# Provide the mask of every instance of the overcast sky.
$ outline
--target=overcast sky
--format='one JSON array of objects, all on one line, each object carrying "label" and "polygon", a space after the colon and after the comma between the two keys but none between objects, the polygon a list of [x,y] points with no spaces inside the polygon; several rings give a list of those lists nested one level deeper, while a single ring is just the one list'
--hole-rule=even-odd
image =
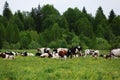
[{"label": "overcast sky", "polygon": [[54,6],[61,14],[66,11],[69,7],[73,8],[77,7],[78,9],[82,10],[85,5],[85,7],[88,13],[90,13],[94,16],[96,12],[96,10],[97,10],[99,6],[101,6],[105,15],[108,16],[110,11],[111,11],[112,8],[116,14],[116,15],[120,15],[120,0],[4,0],[0,0],[0,13],[1,15],[3,11],[3,7],[5,2],[6,1],[9,3],[9,6],[11,10],[13,13],[17,11],[17,10],[26,11],[31,11],[32,7],[34,8],[39,6],[38,5],[39,3],[41,7],[46,4],[50,4]]}]

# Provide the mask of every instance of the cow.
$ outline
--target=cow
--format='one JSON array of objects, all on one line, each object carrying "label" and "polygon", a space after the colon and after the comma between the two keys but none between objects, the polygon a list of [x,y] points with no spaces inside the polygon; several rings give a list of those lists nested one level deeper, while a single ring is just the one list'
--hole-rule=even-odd
[{"label": "cow", "polygon": [[112,54],[116,57],[120,57],[120,48],[116,49],[111,50],[111,54]]},{"label": "cow", "polygon": [[52,58],[53,56],[49,51],[48,53],[44,53],[39,56],[42,58]]},{"label": "cow", "polygon": [[0,57],[2,58],[5,58],[6,56],[6,54],[4,53],[0,53]]},{"label": "cow", "polygon": [[110,58],[111,60],[111,58],[120,57],[120,48],[116,48],[118,49],[112,49],[105,57],[106,59]]},{"label": "cow", "polygon": [[60,57],[58,53],[54,53],[51,55],[53,55],[52,59],[53,58],[59,59]]},{"label": "cow", "polygon": [[50,52],[51,49],[49,48],[38,48],[37,50],[38,52],[44,54],[42,53],[46,53]]},{"label": "cow", "polygon": [[44,53],[43,53],[39,56],[42,58],[49,58],[53,57],[52,52],[51,54],[50,48],[44,48]]},{"label": "cow", "polygon": [[81,54],[82,48],[83,47],[77,46],[77,47],[73,47],[68,49],[67,56],[68,57],[72,58],[72,56],[76,56],[75,57],[83,55]]},{"label": "cow", "polygon": [[110,53],[109,52],[106,56],[105,54],[105,58],[108,59],[114,58],[114,54]]},{"label": "cow", "polygon": [[67,51],[63,49],[58,52],[59,58],[64,59],[66,60],[67,56]]},{"label": "cow", "polygon": [[6,59],[15,59],[15,57],[16,56],[7,54],[3,53],[0,53],[0,57]]},{"label": "cow", "polygon": [[68,48],[56,48],[58,49],[54,48],[52,52],[53,56],[53,58],[55,58],[60,59],[58,58],[65,59],[66,61],[67,55]]},{"label": "cow", "polygon": [[93,57],[97,58],[98,57],[100,53],[99,54],[99,50],[94,50],[92,54]]},{"label": "cow", "polygon": [[34,56],[34,54],[33,53],[29,53],[25,51],[24,52],[20,54],[23,56]]},{"label": "cow", "polygon": [[39,52],[38,52],[34,55],[37,56],[41,56],[43,54]]},{"label": "cow", "polygon": [[99,54],[99,50],[86,49],[85,52],[84,58],[85,57],[87,56],[85,55],[92,55],[94,57],[98,57],[100,53]]}]

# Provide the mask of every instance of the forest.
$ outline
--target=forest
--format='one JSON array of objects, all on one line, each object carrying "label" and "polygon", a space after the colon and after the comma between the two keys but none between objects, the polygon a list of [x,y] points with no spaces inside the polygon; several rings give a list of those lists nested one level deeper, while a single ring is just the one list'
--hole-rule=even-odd
[{"label": "forest", "polygon": [[53,5],[47,4],[42,7],[39,4],[37,8],[32,8],[30,12],[26,11],[21,12],[20,10],[17,11],[13,14],[9,6],[9,3],[5,2],[4,6],[3,7],[3,12],[0,16],[0,49],[35,49],[39,47],[48,47],[52,48],[63,47],[70,47],[79,45],[83,47],[84,49],[88,48],[92,48],[96,49],[105,50],[113,48],[117,48],[120,47],[120,15],[116,15],[113,9],[110,11],[108,17],[106,17],[101,6],[97,9],[95,16],[92,16],[92,14],[88,13],[85,7],[84,6],[82,10],[79,10],[77,7],[73,8],[69,8],[62,14],[60,14],[60,13]]}]

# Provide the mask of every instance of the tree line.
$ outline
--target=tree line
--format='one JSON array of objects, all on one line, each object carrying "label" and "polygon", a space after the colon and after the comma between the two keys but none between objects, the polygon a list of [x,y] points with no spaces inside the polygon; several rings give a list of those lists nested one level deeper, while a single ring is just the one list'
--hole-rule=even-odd
[{"label": "tree line", "polygon": [[82,47],[86,48],[103,49],[107,49],[120,47],[120,16],[115,14],[113,9],[110,12],[108,18],[106,18],[102,9],[102,7],[99,7],[96,12],[96,15],[93,17],[91,14],[87,13],[87,11],[84,6],[82,10],[80,10],[76,7],[77,8],[69,8],[61,15],[57,9],[52,5],[47,4],[42,7],[39,4],[37,8],[32,8],[30,12],[22,12],[19,10],[17,11],[13,14],[9,7],[9,5],[6,1],[3,8],[3,13],[4,14],[0,15],[0,49],[33,49],[39,47],[52,47],[50,48],[57,47],[70,47],[78,45],[84,46]]}]

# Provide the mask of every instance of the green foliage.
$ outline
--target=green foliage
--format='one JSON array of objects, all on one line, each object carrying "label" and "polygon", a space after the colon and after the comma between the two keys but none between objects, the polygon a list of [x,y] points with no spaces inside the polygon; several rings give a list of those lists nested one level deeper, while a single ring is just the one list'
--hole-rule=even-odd
[{"label": "green foliage", "polygon": [[3,45],[3,41],[5,40],[5,29],[3,25],[1,23],[0,26],[0,49],[1,49]]},{"label": "green foliage", "polygon": [[73,30],[74,32],[76,28],[75,27],[75,22],[84,16],[81,11],[77,8],[71,9],[73,8],[68,8],[68,10],[63,13],[65,14],[63,14],[65,17],[68,23],[69,29],[71,32]]},{"label": "green foliage", "polygon": [[80,42],[79,39],[79,37],[78,36],[74,36],[71,43],[72,43],[72,46],[78,46]]},{"label": "green foliage", "polygon": [[113,40],[114,41],[110,43],[112,43],[112,48],[119,48],[120,46],[120,36],[118,36],[114,38]]},{"label": "green foliage", "polygon": [[2,48],[5,49],[10,49],[10,44],[8,42],[4,41],[3,40],[3,44]]},{"label": "green foliage", "polygon": [[111,26],[113,33],[117,36],[119,36],[120,34],[120,16],[117,16],[113,21]]},{"label": "green foliage", "polygon": [[28,16],[25,18],[25,20],[24,29],[27,30],[35,30],[35,28],[34,19],[32,17]]},{"label": "green foliage", "polygon": [[104,29],[100,23],[97,27],[96,34],[97,32],[96,36],[99,37],[104,38],[105,31],[104,30]]},{"label": "green foliage", "polygon": [[[93,29],[95,32],[97,30],[97,26],[100,24],[104,25],[102,24],[106,25],[107,22],[105,21],[107,21],[102,9],[102,7],[99,7],[96,13],[95,20],[94,24]],[[105,28],[105,26],[102,27]]]},{"label": "green foliage", "polygon": [[12,19],[11,19],[8,24],[7,28],[6,29],[6,41],[10,43],[16,43],[19,39],[19,30],[16,24],[14,24],[14,20]]},{"label": "green foliage", "polygon": [[20,49],[20,43],[12,44],[14,43],[10,44],[10,49]]},{"label": "green foliage", "polygon": [[108,41],[102,38],[96,38],[96,49],[103,50],[107,50],[111,48],[110,44],[107,42]]},{"label": "green foliage", "polygon": [[36,48],[40,47],[38,43],[35,41],[31,41],[31,42],[28,46],[29,49],[38,49]]},{"label": "green foliage", "polygon": [[41,8],[39,4],[38,7],[39,8],[32,8],[32,11],[30,12],[30,16],[34,19],[35,29],[37,32],[41,32],[42,30],[41,31],[42,26],[42,22],[43,14],[41,12]]},{"label": "green foliage", "polygon": [[75,31],[77,35],[84,34],[84,35],[89,37],[92,38],[94,36],[93,29],[87,18],[83,18],[79,19],[76,23],[76,31]]},{"label": "green foliage", "polygon": [[94,38],[90,38],[86,36],[83,34],[82,34],[79,36],[80,40],[80,45],[82,45],[88,48],[93,48],[96,47],[92,45],[95,45],[95,39]]},{"label": "green foliage", "polygon": [[43,19],[44,19],[50,16],[51,15],[60,15],[59,11],[56,9],[55,9],[53,5],[52,5],[46,4],[48,5],[44,5],[41,9],[41,12],[43,16],[42,15]]},{"label": "green foliage", "polygon": [[67,44],[67,43],[63,38],[62,40],[58,40],[57,43],[59,48],[60,47],[64,48],[68,47]]},{"label": "green foliage", "polygon": [[113,10],[113,8],[110,12],[109,19],[108,20],[110,24],[111,24],[111,23],[114,19],[116,16]]},{"label": "green foliage", "polygon": [[30,33],[22,31],[20,34],[20,39],[21,49],[28,49],[28,46],[31,42],[31,38]]},{"label": "green foliage", "polygon": [[[119,47],[120,24],[120,16],[118,16],[113,12],[115,11],[111,10],[109,15],[107,19],[102,8],[103,7],[99,7],[94,18],[91,14],[87,13],[87,11],[84,6],[82,11],[77,8],[78,7],[73,8],[69,8],[61,15],[57,9],[52,5],[47,4],[42,7],[39,4],[37,8],[33,8],[32,7],[31,12],[26,12],[24,11],[22,12],[19,10],[13,14],[12,13],[9,7],[9,5],[6,0],[3,10],[3,15],[0,15],[0,48],[7,48],[14,49],[12,48],[19,49],[19,48],[22,49],[35,48],[39,46],[42,47],[70,47],[73,45],[80,45],[84,47],[85,48],[95,48],[104,49],[95,43],[97,37],[104,42],[106,43],[101,45],[103,45],[109,44],[109,46],[107,45],[107,48],[103,47],[106,49],[109,49],[109,47],[115,48]],[[4,44],[9,44],[9,46],[7,45]],[[100,42],[99,40],[96,41]],[[107,39],[107,43],[106,41]]]},{"label": "green foliage", "polygon": [[19,30],[21,31],[24,30],[24,24],[20,18],[19,17],[20,14],[18,14],[16,13],[14,17],[14,24],[16,24],[17,25]]},{"label": "green foliage", "polygon": [[55,41],[51,41],[48,46],[51,48],[57,48],[59,46]]},{"label": "green foliage", "polygon": [[32,40],[36,42],[38,41],[39,34],[35,31],[33,30],[29,31],[27,31],[30,35]]},{"label": "green foliage", "polygon": [[43,33],[39,34],[38,38],[38,42],[40,46],[45,46],[46,45],[46,41],[45,41]]}]

